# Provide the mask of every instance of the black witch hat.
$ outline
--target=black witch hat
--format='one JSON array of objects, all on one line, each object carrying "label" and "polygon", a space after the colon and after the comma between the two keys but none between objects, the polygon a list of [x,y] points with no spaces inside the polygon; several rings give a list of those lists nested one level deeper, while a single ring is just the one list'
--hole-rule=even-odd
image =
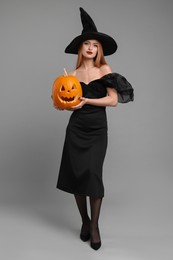
[{"label": "black witch hat", "polygon": [[102,45],[104,55],[110,55],[116,52],[118,46],[117,45],[117,44],[113,38],[106,34],[99,32],[98,31],[94,22],[92,19],[83,8],[80,7],[81,19],[83,27],[82,34],[74,38],[70,44],[66,47],[65,52],[65,53],[78,54],[78,50],[83,41],[90,40],[88,39],[98,40]]}]

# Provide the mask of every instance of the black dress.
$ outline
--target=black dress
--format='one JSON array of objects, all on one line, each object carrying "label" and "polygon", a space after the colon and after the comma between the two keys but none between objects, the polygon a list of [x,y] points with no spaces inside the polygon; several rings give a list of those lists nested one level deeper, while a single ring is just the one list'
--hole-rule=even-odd
[{"label": "black dress", "polygon": [[[66,130],[66,134],[63,151],[59,174],[57,185],[57,188],[70,193],[84,195],[92,197],[104,197],[104,188],[102,178],[102,168],[107,146],[107,120],[105,107],[89,105],[85,105],[80,109],[74,111],[71,116]],[[122,103],[126,103],[133,100],[134,95],[132,86],[124,77],[116,73],[110,73],[100,78],[92,81],[88,84],[81,82],[81,84],[83,91],[83,96],[89,98],[101,98],[107,95],[107,87],[116,88],[118,95],[118,102]]]}]

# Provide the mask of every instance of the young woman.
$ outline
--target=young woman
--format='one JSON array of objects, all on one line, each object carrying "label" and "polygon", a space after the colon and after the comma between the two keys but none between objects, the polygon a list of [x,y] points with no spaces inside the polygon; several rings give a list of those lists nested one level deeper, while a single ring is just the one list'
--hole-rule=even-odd
[{"label": "young woman", "polygon": [[[80,235],[81,240],[86,241],[90,239],[90,244],[93,249],[98,250],[101,246],[101,239],[99,229],[99,218],[102,201],[104,194],[104,187],[102,177],[102,169],[107,147],[107,127],[106,106],[116,107],[118,102],[125,103],[133,100],[133,89],[129,82],[122,76],[116,73],[112,73],[110,66],[106,64],[104,56],[112,54],[116,51],[117,47],[116,43],[110,36],[98,32],[92,18],[80,7],[82,23],[84,28],[81,35],[75,38],[67,47],[65,52],[69,53],[78,54],[76,69],[70,73],[78,78],[81,84],[83,91],[83,96],[79,105],[71,108],[73,112],[70,118],[67,128],[57,186],[58,189],[74,194],[75,198],[82,220],[82,225]],[[87,209],[87,198],[89,196],[91,217],[89,217]]]}]

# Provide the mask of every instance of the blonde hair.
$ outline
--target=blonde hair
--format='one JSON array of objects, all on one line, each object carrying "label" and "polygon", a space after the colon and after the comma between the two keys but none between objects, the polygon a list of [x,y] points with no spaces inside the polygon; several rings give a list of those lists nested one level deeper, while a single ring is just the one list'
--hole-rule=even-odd
[{"label": "blonde hair", "polygon": [[[101,44],[102,43],[98,42],[98,49],[96,57],[94,59],[94,65],[99,68],[103,65],[107,64],[103,53],[103,49]],[[80,67],[82,65],[83,61],[83,56],[81,51],[83,43],[82,43],[79,48],[78,51],[78,56],[76,65],[76,69]]]}]

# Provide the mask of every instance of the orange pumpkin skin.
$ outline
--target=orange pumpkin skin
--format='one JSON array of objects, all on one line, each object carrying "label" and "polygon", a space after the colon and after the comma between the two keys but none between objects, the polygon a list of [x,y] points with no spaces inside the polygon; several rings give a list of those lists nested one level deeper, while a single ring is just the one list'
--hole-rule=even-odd
[{"label": "orange pumpkin skin", "polygon": [[62,76],[59,76],[59,77],[55,79],[52,90],[52,97],[54,106],[63,109],[68,109],[79,104],[81,101],[80,102],[80,97],[82,97],[82,88],[80,83],[76,77],[71,75],[66,75]]}]

